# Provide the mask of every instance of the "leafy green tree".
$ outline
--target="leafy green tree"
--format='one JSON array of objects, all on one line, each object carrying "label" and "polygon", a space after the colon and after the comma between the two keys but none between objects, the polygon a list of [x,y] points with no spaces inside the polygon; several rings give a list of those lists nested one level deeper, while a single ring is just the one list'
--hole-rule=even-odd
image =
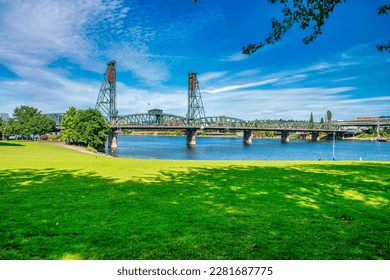
[{"label": "leafy green tree", "polygon": [[105,147],[105,143],[110,129],[109,125],[105,122],[104,118],[101,114],[97,109],[78,110],[76,121],[76,129],[79,134],[79,142],[84,145],[92,147],[99,151],[103,151]]},{"label": "leafy green tree", "polygon": [[328,124],[330,124],[332,120],[332,114],[330,110],[328,110],[326,114],[326,120]]},{"label": "leafy green tree", "polygon": [[320,122],[321,125],[324,124],[324,118],[322,116]]},{"label": "leafy green tree", "polygon": [[0,128],[1,136],[2,138],[0,139],[4,140],[5,138],[5,123],[1,117],[0,118]]},{"label": "leafy green tree", "polygon": [[23,105],[14,109],[13,118],[8,119],[8,124],[11,129],[12,134],[19,135],[24,139],[28,139],[33,135],[38,135],[54,131],[55,127],[55,121],[46,116],[41,114],[36,108]]},{"label": "leafy green tree", "polygon": [[77,109],[74,107],[70,107],[66,113],[61,123],[61,126],[65,129],[61,131],[61,135],[65,140],[68,143],[73,144],[77,144],[78,136],[78,134],[76,130],[76,121]]},{"label": "leafy green tree", "polygon": [[310,129],[314,128],[314,121],[313,114],[312,111],[310,116],[309,123],[309,128],[312,128]]},{"label": "leafy green tree", "polygon": [[88,147],[88,146],[93,148],[99,151],[103,151],[105,147],[105,143],[110,129],[109,125],[105,122],[104,118],[101,114],[97,109],[77,110],[72,106],[67,112],[61,124],[65,128],[61,133],[66,142],[73,144],[77,144]]},{"label": "leafy green tree", "polygon": [[7,122],[3,121],[0,117],[0,127],[2,140],[4,140],[11,135],[11,131],[10,126],[8,120]]}]

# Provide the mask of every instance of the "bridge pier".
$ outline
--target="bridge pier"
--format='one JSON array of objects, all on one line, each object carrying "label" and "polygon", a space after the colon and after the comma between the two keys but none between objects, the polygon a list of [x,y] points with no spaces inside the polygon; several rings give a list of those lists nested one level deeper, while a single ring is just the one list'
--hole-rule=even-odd
[{"label": "bridge pier", "polygon": [[118,133],[113,129],[111,129],[108,136],[108,147],[110,148],[114,148],[114,149],[118,147],[117,144],[117,137]]},{"label": "bridge pier", "polygon": [[243,133],[243,143],[247,145],[251,145],[252,143],[253,135],[251,130],[244,130]]},{"label": "bridge pier", "polygon": [[281,142],[284,143],[288,143],[289,141],[289,131],[281,131]]},{"label": "bridge pier", "polygon": [[306,140],[307,136],[307,134],[299,134],[299,139],[302,140]]},{"label": "bridge pier", "polygon": [[320,133],[315,131],[315,132],[310,133],[312,134],[312,141],[319,141],[320,139]]},{"label": "bridge pier", "polygon": [[344,138],[344,133],[342,132],[336,132],[335,138],[338,140],[343,140]]},{"label": "bridge pier", "polygon": [[195,146],[196,144],[196,135],[197,129],[189,128],[190,129],[186,129],[187,143],[188,146]]}]

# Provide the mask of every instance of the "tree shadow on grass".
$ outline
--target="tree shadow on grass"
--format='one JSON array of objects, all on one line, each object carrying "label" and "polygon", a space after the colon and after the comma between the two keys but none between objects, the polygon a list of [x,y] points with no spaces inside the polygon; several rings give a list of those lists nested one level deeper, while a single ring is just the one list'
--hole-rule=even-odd
[{"label": "tree shadow on grass", "polygon": [[25,146],[25,145],[18,143],[10,142],[0,141],[0,148],[1,146],[10,147],[18,147]]},{"label": "tree shadow on grass", "polygon": [[115,178],[108,178],[78,170],[36,169],[0,170],[0,237],[0,259],[235,259],[389,259],[390,251],[388,246],[389,234],[389,164],[340,165],[326,164],[285,167],[236,166],[207,168],[192,168],[187,171],[161,171],[160,175],[144,182],[133,180],[118,183]]}]

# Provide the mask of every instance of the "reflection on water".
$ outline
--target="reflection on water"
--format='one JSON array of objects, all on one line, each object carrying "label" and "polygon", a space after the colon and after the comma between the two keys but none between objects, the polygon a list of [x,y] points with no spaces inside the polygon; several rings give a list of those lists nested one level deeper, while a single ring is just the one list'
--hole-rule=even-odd
[{"label": "reflection on water", "polygon": [[[313,142],[305,140],[292,140],[287,144],[283,144],[280,140],[262,139],[254,139],[252,145],[244,145],[242,139],[230,138],[207,138],[197,137],[197,146],[186,146],[186,137],[152,136],[124,136],[120,135],[118,138],[118,148],[107,152],[116,157],[140,158],[202,160],[332,160],[332,151],[333,153],[332,141],[327,141]],[[369,141],[336,141],[335,152],[335,160],[371,160],[390,161],[390,143],[385,143]]]}]

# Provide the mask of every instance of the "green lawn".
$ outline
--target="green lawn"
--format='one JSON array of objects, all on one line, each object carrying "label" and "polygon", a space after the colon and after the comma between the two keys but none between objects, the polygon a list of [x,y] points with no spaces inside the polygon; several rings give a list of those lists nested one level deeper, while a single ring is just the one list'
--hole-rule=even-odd
[{"label": "green lawn", "polygon": [[390,259],[390,210],[389,206],[390,162],[330,162],[220,161],[176,161],[125,159],[95,156],[56,146],[29,142],[0,142],[0,259],[227,259]]}]

